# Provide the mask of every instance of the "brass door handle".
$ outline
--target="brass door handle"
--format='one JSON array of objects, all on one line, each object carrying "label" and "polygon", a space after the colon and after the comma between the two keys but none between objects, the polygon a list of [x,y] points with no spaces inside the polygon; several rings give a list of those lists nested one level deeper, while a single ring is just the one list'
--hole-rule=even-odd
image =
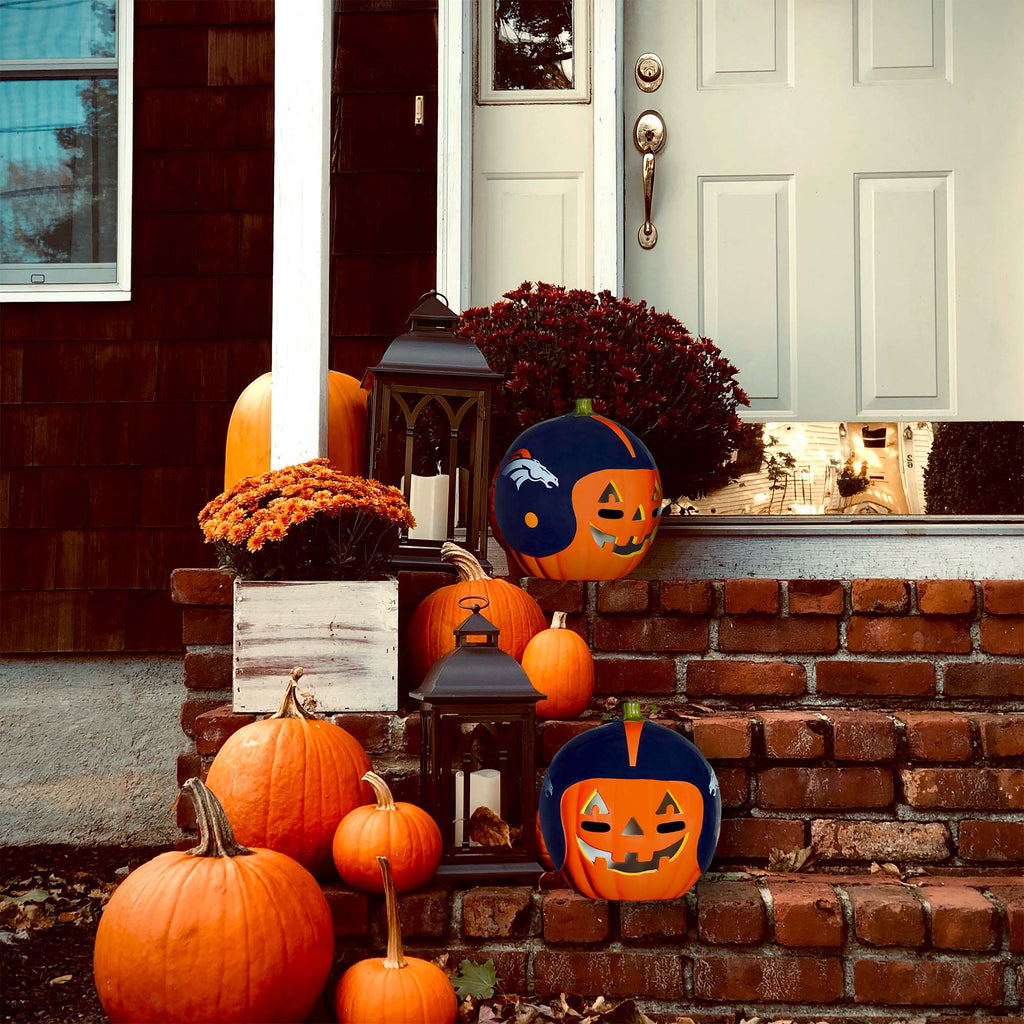
[{"label": "brass door handle", "polygon": [[655,174],[655,156],[664,147],[666,132],[664,121],[656,111],[648,110],[640,114],[634,125],[634,143],[637,149],[642,155],[642,177],[644,201],[644,221],[638,232],[638,242],[643,249],[651,249],[656,245],[658,238],[657,229],[652,221],[652,210]]}]

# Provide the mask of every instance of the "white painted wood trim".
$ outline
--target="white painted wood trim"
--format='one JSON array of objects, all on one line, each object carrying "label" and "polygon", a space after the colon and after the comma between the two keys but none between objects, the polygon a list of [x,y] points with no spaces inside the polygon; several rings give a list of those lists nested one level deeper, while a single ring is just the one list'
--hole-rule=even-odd
[{"label": "white painted wood trim", "polygon": [[464,310],[470,302],[472,108],[473,98],[472,51],[472,4],[464,4],[459,0],[439,0],[438,13],[439,52],[438,57],[437,231],[436,288],[447,298],[449,306],[456,311]]},{"label": "white painted wood trim", "polygon": [[273,399],[271,423],[271,465],[272,469],[326,455],[327,429],[329,217],[329,163],[332,0],[298,0],[290,5],[278,5],[275,18],[275,125],[272,344]]},{"label": "white painted wood trim", "polygon": [[623,225],[622,134],[619,128],[622,118],[622,5],[621,0],[593,0],[592,34],[593,118],[593,269],[594,291],[609,290],[615,295],[621,295],[623,280]]}]

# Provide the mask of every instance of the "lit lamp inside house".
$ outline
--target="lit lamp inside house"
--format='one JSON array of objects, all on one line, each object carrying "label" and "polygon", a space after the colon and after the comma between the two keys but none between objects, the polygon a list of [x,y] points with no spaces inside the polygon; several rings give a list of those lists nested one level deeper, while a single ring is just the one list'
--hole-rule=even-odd
[{"label": "lit lamp inside house", "polygon": [[379,363],[366,372],[374,376],[369,414],[367,475],[402,489],[418,525],[404,533],[391,565],[397,569],[449,569],[440,559],[441,544],[450,540],[471,551],[486,568],[488,473],[489,426],[492,388],[502,375],[491,370],[479,348],[469,339],[455,334],[458,317],[437,292],[427,292],[408,318],[408,332],[392,340]]},{"label": "lit lamp inside house", "polygon": [[532,882],[543,870],[536,857],[536,781],[534,766],[535,705],[541,694],[534,688],[520,665],[497,647],[499,630],[480,613],[488,603],[483,597],[465,597],[460,603],[469,617],[455,630],[456,648],[436,662],[412,697],[420,702],[422,736],[421,759],[421,803],[430,810],[441,831],[444,852],[438,874],[449,877],[518,879]]}]

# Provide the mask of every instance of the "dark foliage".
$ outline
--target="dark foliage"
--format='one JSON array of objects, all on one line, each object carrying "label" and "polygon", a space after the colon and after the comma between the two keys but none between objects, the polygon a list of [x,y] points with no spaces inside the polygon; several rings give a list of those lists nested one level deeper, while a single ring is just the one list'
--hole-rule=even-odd
[{"label": "dark foliage", "polygon": [[1024,514],[1024,423],[988,422],[935,423],[933,443],[924,475],[927,514],[965,515],[978,514]]}]

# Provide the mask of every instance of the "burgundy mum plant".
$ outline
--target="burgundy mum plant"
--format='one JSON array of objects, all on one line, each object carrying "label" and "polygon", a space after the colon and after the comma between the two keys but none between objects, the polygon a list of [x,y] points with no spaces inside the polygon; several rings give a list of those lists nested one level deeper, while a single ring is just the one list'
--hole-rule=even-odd
[{"label": "burgundy mum plant", "polygon": [[695,336],[671,315],[656,312],[643,301],[636,303],[610,294],[526,282],[493,305],[464,311],[458,332],[476,341],[492,369],[505,375],[494,391],[490,462],[493,467],[518,435],[533,423],[572,411],[577,397],[592,399],[594,411],[609,416],[633,430],[647,445],[658,464],[667,496],[699,497],[729,481],[730,454],[741,445],[741,424],[735,409],[749,401],[735,379],[738,370],[709,339]]}]

